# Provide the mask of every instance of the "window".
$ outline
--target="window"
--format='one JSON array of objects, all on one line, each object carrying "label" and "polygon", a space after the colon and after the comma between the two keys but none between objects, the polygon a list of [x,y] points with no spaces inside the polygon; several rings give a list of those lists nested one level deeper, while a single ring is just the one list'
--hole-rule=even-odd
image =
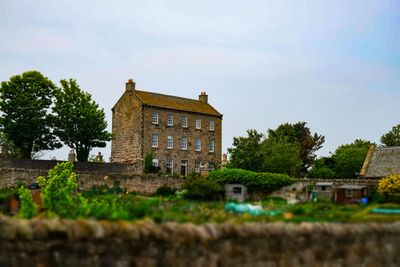
[{"label": "window", "polygon": [[188,118],[186,116],[182,116],[184,117],[181,117],[181,126],[185,128],[189,127],[188,126]]},{"label": "window", "polygon": [[168,173],[172,174],[173,172],[173,161],[172,159],[168,159],[166,162],[166,167],[167,173]]},{"label": "window", "polygon": [[159,124],[159,114],[157,112],[153,112],[152,115],[152,124]]},{"label": "window", "polygon": [[233,187],[233,194],[237,194],[241,195],[242,193],[242,187],[235,187],[237,186]]},{"label": "window", "polygon": [[153,148],[157,148],[158,146],[158,134],[152,134],[152,146]]},{"label": "window", "polygon": [[168,114],[167,121],[167,126],[173,126],[174,122],[173,114]]},{"label": "window", "polygon": [[351,189],[346,189],[346,197],[352,197],[353,195],[353,193]]},{"label": "window", "polygon": [[158,167],[159,166],[159,162],[158,159],[152,159],[152,166],[154,167]]},{"label": "window", "polygon": [[169,149],[173,149],[173,136],[167,136],[167,148]]},{"label": "window", "polygon": [[214,140],[210,140],[209,145],[209,152],[214,152],[215,146]]},{"label": "window", "polygon": [[200,140],[199,138],[195,140],[195,151],[201,151],[201,138]]},{"label": "window", "polygon": [[209,129],[210,131],[214,131],[215,126],[215,122],[214,121],[210,121],[209,124]]},{"label": "window", "polygon": [[200,161],[195,161],[195,171],[196,173],[200,173],[200,169],[201,163]]},{"label": "window", "polygon": [[183,150],[187,150],[188,145],[188,141],[187,137],[183,137],[181,140],[181,149]]},{"label": "window", "polygon": [[208,162],[208,169],[209,171],[213,171],[215,168],[215,163],[213,162]]},{"label": "window", "polygon": [[195,128],[201,130],[201,119],[197,119],[196,122]]}]

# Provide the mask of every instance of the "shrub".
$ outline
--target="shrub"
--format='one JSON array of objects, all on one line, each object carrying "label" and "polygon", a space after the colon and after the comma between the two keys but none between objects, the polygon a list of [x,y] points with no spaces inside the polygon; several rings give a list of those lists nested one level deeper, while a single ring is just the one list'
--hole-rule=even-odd
[{"label": "shrub", "polygon": [[18,213],[18,217],[22,218],[26,218],[28,219],[33,217],[37,214],[38,210],[37,204],[33,202],[31,191],[24,187],[20,187],[18,190],[19,197],[21,205]]},{"label": "shrub", "polygon": [[380,181],[377,188],[377,192],[383,196],[384,196],[387,201],[389,201],[400,202],[400,174],[395,174],[382,178]]},{"label": "shrub", "polygon": [[168,186],[161,186],[159,187],[158,187],[156,191],[156,195],[163,196],[165,196],[174,195],[176,190]]},{"label": "shrub", "polygon": [[207,200],[211,200],[220,199],[222,195],[223,191],[223,187],[217,182],[206,177],[194,176],[190,176],[185,179],[181,189],[187,190],[185,197],[190,199]]},{"label": "shrub", "polygon": [[78,193],[76,193],[77,187],[76,175],[73,171],[73,165],[70,161],[58,164],[48,172],[48,177],[39,177],[38,181],[41,188],[43,207],[46,212],[50,214],[55,214],[62,217],[69,218],[73,218],[85,214],[87,209],[87,200]]},{"label": "shrub", "polygon": [[266,193],[271,192],[285,186],[292,184],[295,181],[286,174],[260,173],[257,173],[250,171],[239,169],[224,169],[214,171],[209,174],[209,178],[214,181],[221,185],[230,184],[242,184],[248,187],[249,190],[254,190],[264,192]]}]

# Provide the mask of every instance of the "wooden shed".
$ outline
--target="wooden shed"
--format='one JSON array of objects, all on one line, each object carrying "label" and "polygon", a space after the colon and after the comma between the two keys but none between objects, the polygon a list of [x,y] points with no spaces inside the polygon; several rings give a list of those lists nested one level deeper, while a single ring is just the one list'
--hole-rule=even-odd
[{"label": "wooden shed", "polygon": [[336,203],[346,204],[347,203],[359,203],[362,197],[367,197],[368,193],[368,187],[364,185],[343,185],[336,188]]}]

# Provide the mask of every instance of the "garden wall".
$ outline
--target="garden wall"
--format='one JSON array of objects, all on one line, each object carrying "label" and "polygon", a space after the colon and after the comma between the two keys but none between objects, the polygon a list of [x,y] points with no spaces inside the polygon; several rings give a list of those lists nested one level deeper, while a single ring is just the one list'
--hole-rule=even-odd
[{"label": "garden wall", "polygon": [[18,220],[0,216],[0,267],[35,266],[47,267],[54,266],[123,266],[208,266],[282,266],[286,267],[311,266],[400,266],[400,223],[382,224],[368,224],[305,223],[297,224],[282,223],[264,224],[259,223],[235,224],[209,224],[199,225],[170,223],[156,224],[151,221],[134,222],[114,222],[83,220],[79,221],[51,219]]},{"label": "garden wall", "polygon": [[[78,182],[81,190],[85,190],[90,189],[94,186],[103,186],[105,185],[109,187],[118,186],[131,192],[135,192],[146,195],[154,193],[158,187],[165,185],[170,187],[179,188],[182,182],[182,179],[153,175],[146,175],[142,174],[142,168],[141,164],[103,163],[91,163],[93,162],[84,163],[74,162],[74,168],[78,175]],[[17,186],[18,183],[30,184],[35,181],[38,176],[46,176],[48,171],[61,161],[41,160],[8,160],[0,159],[0,188],[11,188]]]}]

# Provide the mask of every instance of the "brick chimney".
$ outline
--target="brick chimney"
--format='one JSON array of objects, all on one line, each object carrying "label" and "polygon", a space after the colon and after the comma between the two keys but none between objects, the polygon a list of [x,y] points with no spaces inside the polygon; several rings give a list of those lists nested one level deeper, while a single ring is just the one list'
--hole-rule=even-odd
[{"label": "brick chimney", "polygon": [[129,79],[127,83],[126,84],[126,91],[132,90],[133,92],[135,89],[135,81],[134,83],[133,79]]},{"label": "brick chimney", "polygon": [[208,103],[208,94],[207,96],[206,92],[201,92],[201,94],[199,96],[199,101],[206,103]]}]

